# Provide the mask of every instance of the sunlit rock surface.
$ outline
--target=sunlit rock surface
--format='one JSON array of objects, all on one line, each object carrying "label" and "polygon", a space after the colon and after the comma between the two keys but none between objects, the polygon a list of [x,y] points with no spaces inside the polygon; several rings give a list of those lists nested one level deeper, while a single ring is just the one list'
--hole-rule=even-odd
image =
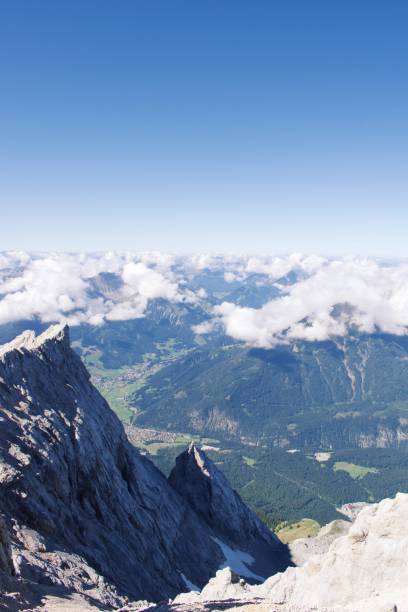
[{"label": "sunlit rock surface", "polygon": [[111,606],[125,603],[124,596],[154,600],[170,597],[186,588],[181,573],[200,587],[215,573],[223,559],[222,553],[206,528],[157,469],[129,444],[121,424],[97,390],[90,383],[87,370],[70,346],[68,329],[56,325],[38,337],[28,331],[0,349],[0,512],[4,515],[13,543],[14,565],[17,575],[29,580],[89,594],[102,603]]},{"label": "sunlit rock surface", "polygon": [[[241,580],[228,569],[221,570],[200,593],[181,594],[168,606],[150,607],[149,610],[187,612],[195,610],[223,610],[297,612],[405,612],[408,608],[408,494],[398,493],[396,497],[363,507],[349,528],[332,524],[323,529],[317,538],[323,546],[314,545],[315,554],[311,555],[302,567],[290,567],[283,573],[277,574],[258,586],[252,586]],[[327,537],[333,534],[333,527],[341,533],[327,546]]]}]

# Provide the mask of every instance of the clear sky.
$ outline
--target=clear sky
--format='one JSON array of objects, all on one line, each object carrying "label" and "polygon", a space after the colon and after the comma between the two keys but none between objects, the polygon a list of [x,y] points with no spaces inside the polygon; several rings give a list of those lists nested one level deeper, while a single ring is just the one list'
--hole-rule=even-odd
[{"label": "clear sky", "polygon": [[154,249],[179,251],[320,252],[331,254],[353,253],[408,256],[408,5],[407,1],[345,0],[341,2],[316,1],[232,0],[5,0],[0,5],[0,248],[37,250]]}]

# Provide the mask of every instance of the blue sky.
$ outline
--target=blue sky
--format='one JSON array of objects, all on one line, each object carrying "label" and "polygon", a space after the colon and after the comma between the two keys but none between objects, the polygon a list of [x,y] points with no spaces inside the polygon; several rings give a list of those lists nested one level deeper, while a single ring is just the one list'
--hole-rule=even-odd
[{"label": "blue sky", "polygon": [[357,253],[387,256],[407,256],[408,196],[408,38],[406,34],[408,4],[404,2],[349,1],[337,2],[206,0],[72,0],[68,2],[7,0],[0,4],[0,249],[62,250],[147,249],[182,251],[288,252],[294,250],[332,254]]}]

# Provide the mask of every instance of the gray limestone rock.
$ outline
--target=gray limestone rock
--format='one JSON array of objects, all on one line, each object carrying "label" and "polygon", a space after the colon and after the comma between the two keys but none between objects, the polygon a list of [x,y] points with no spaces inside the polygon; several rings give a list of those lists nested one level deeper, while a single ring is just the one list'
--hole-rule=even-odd
[{"label": "gray limestone rock", "polygon": [[311,538],[299,538],[289,545],[291,556],[293,561],[296,566],[304,565],[310,557],[326,553],[334,540],[343,535],[346,535],[353,523],[338,519],[322,527],[317,535]]},{"label": "gray limestone rock", "polygon": [[[278,538],[245,504],[237,492],[233,490],[224,476],[202,450],[192,443],[188,449],[176,458],[176,464],[169,477],[170,484],[187,502],[215,534],[217,540],[223,548],[229,565],[239,574],[252,581],[258,581],[279,571],[285,570],[291,563],[289,550]],[[249,572],[244,572],[233,562],[240,559],[243,564],[249,566]],[[253,560],[249,564],[246,555]]]},{"label": "gray limestone rock", "polygon": [[[324,551],[320,549],[320,554],[310,556],[302,567],[289,567],[285,572],[276,574],[261,585],[250,585],[239,579],[228,569],[220,570],[200,593],[183,593],[166,605],[145,607],[150,612],[187,612],[227,610],[262,612],[383,612],[406,612],[408,608],[408,566],[406,562],[408,551],[408,494],[397,493],[396,497],[363,507],[347,530],[344,525],[330,524],[321,536],[324,540]],[[336,535],[327,548],[326,536]]]},{"label": "gray limestone rock", "polygon": [[[37,338],[33,332],[26,332],[0,349],[0,512],[4,515],[13,546],[16,571],[22,579],[84,593],[92,591],[94,600],[113,607],[123,604],[127,598],[155,601],[173,596],[186,588],[184,578],[201,587],[213,576],[224,558],[220,548],[212,538],[209,530],[156,468],[129,443],[121,424],[106,402],[90,382],[88,372],[70,345],[68,328],[55,325]],[[7,564],[2,538],[0,565],[4,568]]]},{"label": "gray limestone rock", "polygon": [[13,561],[12,557],[12,553],[9,534],[8,529],[3,517],[0,514],[0,571],[5,573],[11,576],[15,574],[15,570]]}]

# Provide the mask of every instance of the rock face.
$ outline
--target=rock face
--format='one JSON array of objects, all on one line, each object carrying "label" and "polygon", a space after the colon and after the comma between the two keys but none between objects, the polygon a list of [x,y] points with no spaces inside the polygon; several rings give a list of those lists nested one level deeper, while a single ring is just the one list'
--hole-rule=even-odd
[{"label": "rock face", "polygon": [[[194,443],[187,450],[177,457],[176,464],[169,477],[170,484],[186,501],[193,510],[208,526],[214,532],[217,541],[223,547],[229,565],[233,566],[229,557],[239,557],[249,570],[245,573],[245,568],[238,569],[237,573],[250,579],[261,579],[283,570],[290,565],[290,556],[287,548],[258,518],[244,503],[238,494],[232,489],[224,476],[207,456]],[[250,558],[254,560],[247,566]]]},{"label": "rock face", "polygon": [[[33,332],[25,332],[10,343],[0,348],[0,515],[5,516],[5,523],[0,522],[0,573],[31,585],[25,591],[42,595],[44,588],[58,589],[64,595],[83,594],[100,609],[118,607],[130,600],[143,599],[156,601],[175,596],[192,584],[200,588],[236,553],[216,537],[223,533],[230,544],[236,544],[234,537],[242,527],[241,538],[259,539],[261,561],[267,547],[271,569],[282,564],[274,561],[274,554],[282,552],[274,538],[234,495],[226,482],[217,475],[217,480],[225,490],[216,503],[236,503],[224,509],[216,507],[215,501],[203,495],[203,478],[197,480],[197,497],[203,502],[212,504],[198,515],[190,502],[192,481],[187,482],[188,493],[184,496],[174,477],[171,486],[162,473],[129,443],[121,423],[89,380],[89,374],[76,353],[70,348],[68,327],[54,326],[37,338]],[[254,559],[246,555],[236,558],[238,571],[249,567]],[[240,511],[241,520],[233,525],[221,524],[224,520],[231,523],[234,510]],[[206,457],[195,449],[201,460],[206,464]],[[11,550],[7,535],[11,534]]]},{"label": "rock face", "polygon": [[[13,535],[15,569],[19,576],[40,583],[51,583],[78,591],[95,589],[94,596],[106,605],[118,605],[124,601],[119,595],[156,600],[171,596],[186,588],[182,575],[195,584],[202,585],[215,573],[223,559],[222,553],[206,528],[169,484],[163,475],[128,442],[120,422],[90,382],[88,372],[70,346],[68,329],[57,325],[38,337],[28,331],[0,350],[0,508]],[[5,564],[2,554],[0,564]]]},{"label": "rock face", "polygon": [[1,571],[8,575],[14,575],[14,566],[12,558],[12,554],[9,535],[7,527],[5,522],[2,516],[0,516],[0,571]]},{"label": "rock face", "polygon": [[353,521],[359,513],[365,506],[370,505],[368,502],[356,502],[344,504],[336,510]]},{"label": "rock face", "polygon": [[[200,593],[180,594],[171,605],[159,609],[184,612],[219,609],[260,610],[274,610],[284,612],[395,612],[406,612],[408,608],[408,565],[406,561],[408,554],[408,494],[398,493],[394,499],[386,499],[377,504],[372,504],[361,509],[353,523],[349,523],[349,529],[341,520],[325,527],[317,538],[319,542],[314,547],[314,552],[301,567],[289,567],[285,572],[277,574],[265,581],[262,585],[252,586],[239,579],[228,569],[220,570]],[[333,539],[333,531],[341,534]]]},{"label": "rock face", "polygon": [[389,610],[406,610],[408,599],[408,565],[406,561],[408,553],[408,494],[398,493],[395,499],[386,499],[378,504],[369,505],[362,509],[346,535],[335,539],[327,552],[310,558],[302,568],[289,568],[284,574],[272,577],[262,586],[264,594],[273,600],[319,607],[335,607],[362,611]]},{"label": "rock face", "polygon": [[304,565],[309,558],[313,556],[322,554],[327,552],[334,541],[339,537],[347,534],[351,526],[350,522],[338,519],[322,527],[317,535],[312,538],[301,538],[296,540],[289,545],[290,552],[293,563],[297,566]]}]

